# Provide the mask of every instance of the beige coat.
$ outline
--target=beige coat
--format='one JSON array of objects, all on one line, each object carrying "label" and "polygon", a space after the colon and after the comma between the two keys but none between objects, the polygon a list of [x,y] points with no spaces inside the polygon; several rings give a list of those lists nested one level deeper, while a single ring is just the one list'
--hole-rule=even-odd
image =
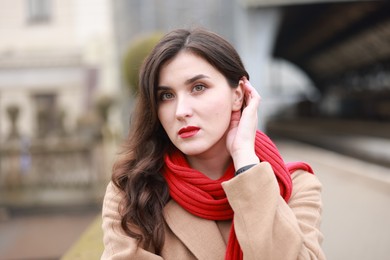
[{"label": "beige coat", "polygon": [[[319,229],[321,218],[321,185],[316,176],[301,170],[292,173],[293,185],[293,191],[288,205],[280,195],[278,184],[271,167],[269,163],[263,162],[258,165],[222,184],[232,208],[235,212],[234,219],[235,231],[245,259],[269,259],[273,260],[304,259],[325,259],[321,246],[322,235]],[[187,212],[171,199],[164,209],[164,216],[166,223],[166,238],[161,257],[138,247],[135,240],[125,235],[120,226],[120,217],[118,213],[118,205],[123,196],[111,182],[107,188],[102,211],[105,250],[101,259],[178,259],[182,260],[191,259],[224,259],[229,231],[231,223],[227,222],[219,222],[202,219]]]}]

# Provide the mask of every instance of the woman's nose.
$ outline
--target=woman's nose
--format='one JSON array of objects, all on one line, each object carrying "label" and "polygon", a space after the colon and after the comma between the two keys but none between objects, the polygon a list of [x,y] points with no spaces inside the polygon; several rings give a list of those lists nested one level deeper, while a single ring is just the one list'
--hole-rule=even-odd
[{"label": "woman's nose", "polygon": [[184,118],[192,116],[192,111],[191,102],[188,98],[182,97],[178,97],[177,100],[176,111],[176,115],[177,119],[184,119]]}]

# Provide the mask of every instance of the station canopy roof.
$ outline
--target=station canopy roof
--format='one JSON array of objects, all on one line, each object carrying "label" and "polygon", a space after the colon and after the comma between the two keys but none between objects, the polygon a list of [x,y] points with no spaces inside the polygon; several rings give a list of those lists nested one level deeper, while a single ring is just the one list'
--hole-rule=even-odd
[{"label": "station canopy roof", "polygon": [[290,5],[283,6],[283,13],[272,56],[290,61],[306,72],[320,90],[326,87],[327,83],[338,78],[351,71],[360,71],[379,64],[390,64],[390,1],[363,1],[335,2],[329,1],[325,3]]}]

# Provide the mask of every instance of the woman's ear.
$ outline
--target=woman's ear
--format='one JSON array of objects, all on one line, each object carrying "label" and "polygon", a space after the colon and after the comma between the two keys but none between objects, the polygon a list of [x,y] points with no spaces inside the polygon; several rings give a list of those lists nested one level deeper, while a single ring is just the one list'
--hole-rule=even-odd
[{"label": "woman's ear", "polygon": [[242,80],[240,80],[238,86],[235,88],[233,90],[232,110],[234,111],[240,111],[244,103],[244,97],[245,99],[244,90],[244,81]]}]

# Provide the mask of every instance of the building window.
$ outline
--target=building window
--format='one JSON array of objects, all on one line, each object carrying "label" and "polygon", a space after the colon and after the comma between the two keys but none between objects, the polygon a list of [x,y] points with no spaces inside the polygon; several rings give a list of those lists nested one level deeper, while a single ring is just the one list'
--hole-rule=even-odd
[{"label": "building window", "polygon": [[51,0],[25,0],[27,1],[28,19],[29,22],[34,23],[48,22],[49,21],[51,17],[51,13],[52,9]]}]

